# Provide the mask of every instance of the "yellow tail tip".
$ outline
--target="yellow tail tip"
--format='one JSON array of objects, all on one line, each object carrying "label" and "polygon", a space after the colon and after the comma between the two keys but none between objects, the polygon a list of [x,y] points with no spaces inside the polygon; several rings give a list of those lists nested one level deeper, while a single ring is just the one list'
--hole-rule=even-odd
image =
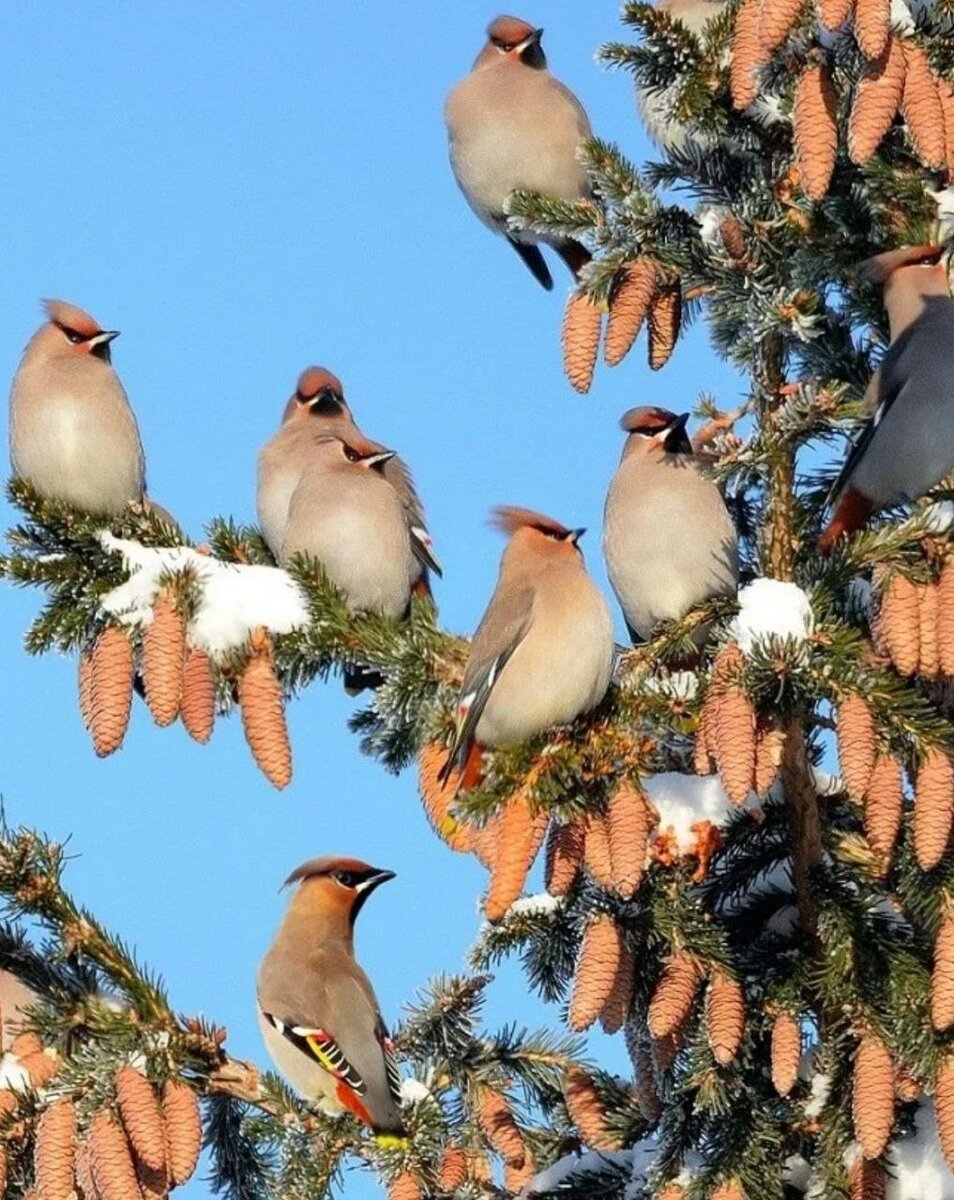
[{"label": "yellow tail tip", "polygon": [[400,1135],[389,1133],[377,1133],[374,1135],[377,1146],[382,1149],[402,1150],[408,1147],[409,1143],[409,1138],[405,1135]]}]

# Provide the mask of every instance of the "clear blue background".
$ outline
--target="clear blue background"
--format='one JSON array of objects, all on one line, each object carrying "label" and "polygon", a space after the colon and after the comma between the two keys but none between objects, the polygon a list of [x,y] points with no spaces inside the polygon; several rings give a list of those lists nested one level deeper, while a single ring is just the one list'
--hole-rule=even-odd
[{"label": "clear blue background", "polygon": [[[401,451],[413,465],[446,574],[438,594],[443,624],[461,632],[475,627],[493,584],[501,542],[484,524],[492,503],[524,503],[591,530],[584,543],[591,567],[605,587],[599,548],[600,507],[621,445],[616,418],[636,402],[688,408],[703,388],[732,405],[740,384],[709,352],[702,327],[692,328],[664,373],[649,373],[643,340],[619,369],[599,368],[592,395],[577,398],[562,376],[558,332],[569,277],[554,261],[555,293],[544,294],[509,248],[477,222],[459,195],[447,164],[442,108],[446,90],[468,70],[493,11],[472,0],[451,5],[225,0],[69,2],[10,6],[0,46],[4,134],[0,173],[0,376],[12,377],[22,346],[40,321],[39,297],[58,296],[85,306],[107,327],[123,330],[113,357],[136,411],[147,453],[150,491],[197,537],[212,514],[254,519],[254,462],[303,366],[318,361],[337,371],[365,431]],[[0,709],[5,749],[0,778],[9,818],[71,840],[70,889],[164,974],[175,1007],[225,1023],[232,1054],[264,1060],[254,1019],[253,976],[281,912],[278,884],[297,862],[322,852],[350,852],[399,873],[361,915],[358,944],[389,1020],[434,973],[458,970],[479,925],[477,902],[486,876],[474,862],[451,854],[426,826],[410,772],[396,779],[362,756],[344,726],[351,706],[336,683],[313,687],[289,712],[296,776],[287,792],[276,793],[252,764],[238,721],[221,722],[207,748],[192,743],[179,726],[160,732],[138,702],[124,748],[109,761],[95,759],[77,713],[74,661],[25,657],[20,642],[39,597],[0,591]],[[582,98],[596,130],[639,160],[649,155],[628,76],[604,73],[592,60],[599,43],[624,36],[614,5],[538,2],[519,14],[543,26],[551,68]],[[491,1021],[557,1022],[560,1014],[529,999],[518,971],[502,971],[492,995]],[[613,1069],[628,1069],[620,1039],[592,1046]],[[373,1181],[351,1174],[348,1196],[377,1195]]]}]

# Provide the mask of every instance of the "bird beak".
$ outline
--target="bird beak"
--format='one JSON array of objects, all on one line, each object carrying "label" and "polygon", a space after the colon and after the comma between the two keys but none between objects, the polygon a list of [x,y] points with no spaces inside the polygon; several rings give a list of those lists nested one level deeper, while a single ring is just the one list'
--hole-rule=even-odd
[{"label": "bird beak", "polygon": [[320,404],[325,403],[332,403],[339,406],[343,404],[343,397],[336,392],[331,386],[326,386],[321,388],[313,398],[308,402],[310,407],[315,407]]},{"label": "bird beak", "polygon": [[660,435],[660,439],[665,450],[670,453],[691,452],[691,444],[685,432],[686,427],[690,414],[686,412],[678,416]]},{"label": "bird beak", "polygon": [[586,528],[578,528],[570,531],[568,535],[567,539],[572,545],[576,546],[581,538],[586,533]]},{"label": "bird beak", "polygon": [[120,331],[101,331],[88,340],[88,344],[92,347],[97,347],[103,345],[107,345],[120,335]]},{"label": "bird beak", "polygon": [[544,32],[544,28],[537,28],[525,39],[515,47],[513,53],[519,56],[532,46],[539,45]]},{"label": "bird beak", "polygon": [[396,451],[385,451],[365,457],[362,461],[369,467],[376,467],[381,466],[390,460],[395,457]]},{"label": "bird beak", "polygon": [[388,870],[378,870],[356,886],[355,890],[360,894],[368,895],[380,885],[395,878],[395,872]]}]

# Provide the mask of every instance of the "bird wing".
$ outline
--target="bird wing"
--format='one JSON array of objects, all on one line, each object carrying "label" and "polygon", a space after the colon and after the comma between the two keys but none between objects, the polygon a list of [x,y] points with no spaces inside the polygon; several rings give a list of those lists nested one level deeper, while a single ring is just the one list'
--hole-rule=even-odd
[{"label": "bird wing", "polygon": [[383,1021],[379,1016],[376,1037],[381,1048],[384,1059],[388,1089],[392,1098],[396,1104],[401,1105],[401,1078],[394,1050],[394,1044]]},{"label": "bird wing", "polygon": [[264,1019],[301,1052],[314,1059],[325,1071],[350,1090],[357,1098],[367,1093],[367,1086],[363,1078],[345,1056],[335,1038],[326,1030],[316,1027],[289,1024],[273,1014],[263,1010]]},{"label": "bird wing", "polygon": [[536,279],[546,291],[553,290],[553,278],[538,245],[523,243],[512,236],[505,234],[507,240],[514,249]]},{"label": "bird wing", "polygon": [[410,469],[400,456],[396,456],[384,464],[384,476],[399,495],[407,518],[413,554],[422,566],[433,571],[438,577],[442,577],[442,569],[439,561],[433,553],[433,541],[427,531],[423,506],[417,493]]},{"label": "bird wing", "polygon": [[453,768],[465,759],[481,716],[500,674],[526,634],[531,622],[534,592],[530,586],[517,586],[496,592],[474,636],[458,702],[456,731],[449,757],[440,776],[445,779]]}]

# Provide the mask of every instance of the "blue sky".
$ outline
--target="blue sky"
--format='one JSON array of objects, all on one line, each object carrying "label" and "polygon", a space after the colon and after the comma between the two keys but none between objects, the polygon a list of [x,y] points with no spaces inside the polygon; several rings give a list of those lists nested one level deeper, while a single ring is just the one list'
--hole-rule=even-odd
[{"label": "blue sky", "polygon": [[[702,326],[691,330],[664,373],[649,373],[642,341],[619,369],[599,369],[592,395],[579,399],[561,375],[558,331],[568,278],[557,261],[555,293],[544,294],[509,248],[478,223],[458,193],[446,159],[442,108],[445,92],[470,66],[493,10],[469,0],[446,6],[366,0],[359,6],[285,0],[169,0],[161,5],[96,0],[89,4],[14,5],[0,47],[6,131],[0,205],[1,375],[10,379],[47,295],[73,300],[122,333],[113,356],[137,414],[147,453],[150,490],[196,537],[213,514],[254,519],[254,462],[303,366],[321,362],[340,374],[358,419],[370,435],[400,450],[414,468],[446,575],[437,592],[443,624],[459,632],[472,630],[492,589],[501,544],[484,519],[495,502],[525,503],[592,531],[583,541],[591,567],[605,588],[598,533],[604,493],[619,451],[618,415],[637,402],[688,408],[702,389],[731,405],[741,385],[708,350]],[[405,998],[437,972],[459,970],[475,933],[483,871],[442,847],[426,826],[410,774],[394,779],[361,755],[344,725],[351,707],[336,684],[315,686],[289,710],[296,778],[278,795],[253,766],[237,721],[221,722],[209,746],[197,747],[179,727],[159,732],[138,703],[124,749],[105,763],[95,759],[77,714],[74,661],[24,656],[20,640],[39,598],[2,589],[0,708],[7,749],[0,780],[9,818],[73,840],[69,887],[162,973],[179,1010],[204,1013],[229,1027],[232,1054],[264,1060],[254,1019],[253,976],[281,912],[278,884],[297,862],[323,852],[350,852],[399,873],[361,914],[358,949],[392,1022]],[[599,43],[622,36],[615,6],[539,2],[518,14],[544,26],[551,67],[585,102],[595,130],[638,160],[648,155],[629,78],[598,69],[592,56]],[[557,1021],[558,1013],[528,1000],[518,972],[503,971],[488,1013],[495,1021]],[[594,1047],[614,1069],[626,1069],[620,1040]],[[375,1195],[378,1189],[352,1176],[348,1196]]]}]

